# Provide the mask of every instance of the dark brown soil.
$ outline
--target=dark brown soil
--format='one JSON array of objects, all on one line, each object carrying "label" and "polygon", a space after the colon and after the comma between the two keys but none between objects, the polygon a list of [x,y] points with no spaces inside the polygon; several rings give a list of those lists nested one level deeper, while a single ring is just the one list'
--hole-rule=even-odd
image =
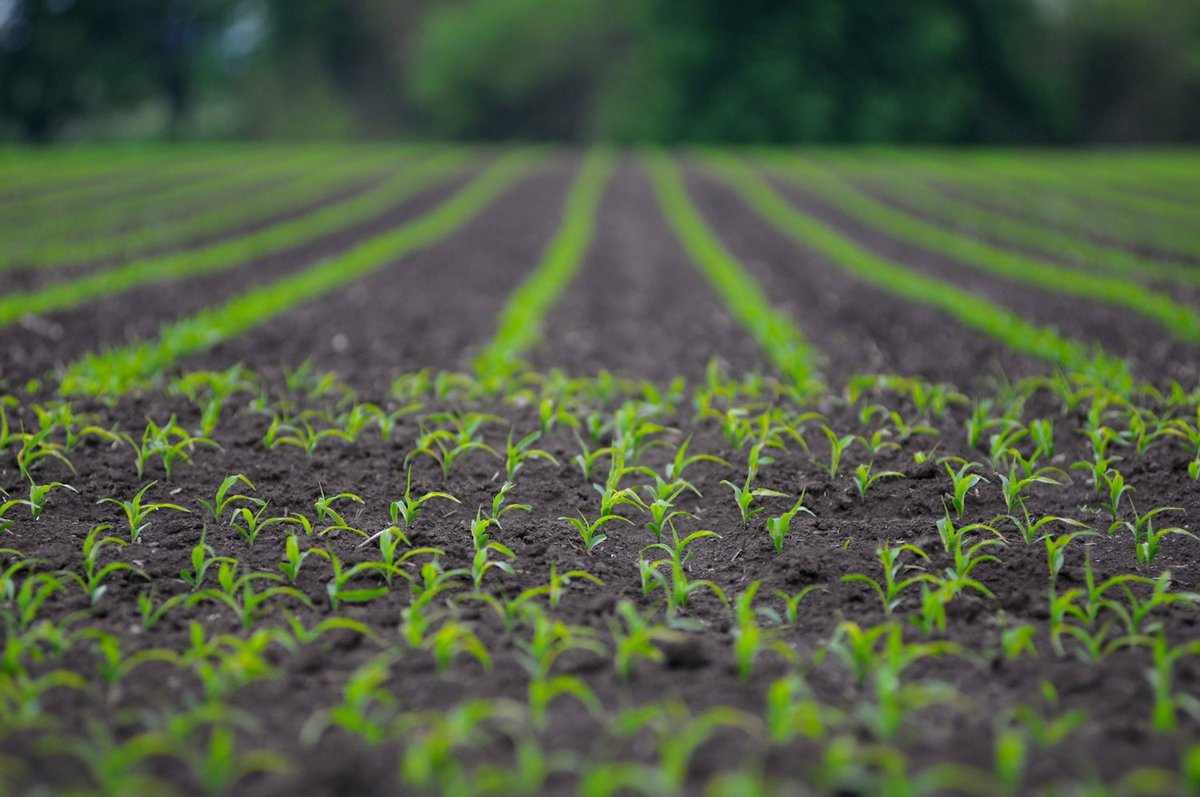
[{"label": "dark brown soil", "polygon": [[15,384],[36,378],[95,349],[121,345],[153,335],[161,325],[237,295],[250,286],[266,283],[350,248],[365,239],[417,217],[443,201],[468,180],[470,175],[456,177],[438,186],[418,193],[385,213],[303,245],[279,251],[226,271],[164,283],[149,284],[118,295],[101,298],[80,307],[0,330],[5,357],[0,363],[0,379]]},{"label": "dark brown soil", "polygon": [[[798,516],[779,554],[764,526],[794,499],[764,498],[767,511],[744,526],[722,480],[743,478],[748,457],[685,397],[655,437],[732,463],[701,462],[685,473],[703,497],[685,496],[680,532],[709,528],[721,536],[695,541],[688,577],[713,580],[733,599],[760,580],[757,604],[783,610],[774,593],[824,585],[801,604],[797,624],[773,626],[800,665],[766,651],[746,679],[736,674],[730,613],[708,591],[695,593],[684,615],[693,625],[663,647],[662,662],[642,661],[627,680],[616,676],[610,653],[570,652],[554,666],[594,690],[606,720],[566,695],[552,702],[542,730],[528,732],[543,748],[600,761],[652,762],[654,731],[621,734],[612,718],[623,708],[676,699],[694,717],[713,707],[732,707],[761,718],[772,682],[798,670],[821,705],[850,712],[872,705],[873,697],[834,656],[812,659],[846,619],[867,628],[887,620],[877,596],[846,574],[881,572],[875,549],[886,541],[918,543],[932,558],[923,570],[939,573],[954,563],[937,536],[949,480],[943,468],[915,459],[918,450],[985,459],[963,443],[967,405],[924,419],[939,430],[872,457],[855,443],[835,478],[822,469],[830,451],[818,424],[865,435],[877,428],[834,392],[814,405],[824,416],[801,427],[811,452],[793,443],[762,468],[757,485],[805,497],[816,517]],[[311,456],[292,446],[263,447],[268,420],[243,393],[229,402],[214,437],[221,450],[201,448],[169,478],[157,463],[136,479],[129,449],[86,440],[70,455],[77,474],[47,460],[37,476],[69,482],[78,492],[57,490],[39,521],[21,517],[0,544],[45,561],[44,569],[79,568],[83,539],[93,524],[124,522],[118,509],[98,499],[131,497],[144,481],[160,479],[147,497],[187,505],[194,514],[158,512],[138,542],[114,554],[143,568],[150,581],[119,573],[94,609],[75,587],[52,595],[40,615],[116,635],[125,650],[187,650],[193,622],[208,635],[249,636],[226,607],[212,601],[176,608],[151,630],[143,630],[135,599],[150,586],[159,600],[188,590],[179,577],[206,525],[197,500],[210,498],[226,474],[245,473],[275,513],[313,513],[314,499],[348,490],[366,503],[343,503],[349,525],[371,532],[388,525],[388,504],[404,492],[405,456],[437,410],[478,410],[502,418],[484,428],[491,447],[538,428],[538,407],[528,401],[428,401],[385,441],[370,429],[355,441],[323,440]],[[998,522],[1009,543],[972,573],[995,597],[967,592],[951,601],[944,639],[971,653],[924,658],[905,671],[904,682],[939,681],[958,690],[953,703],[916,710],[892,738],[912,776],[945,761],[992,771],[994,730],[1011,709],[1023,704],[1050,718],[1084,710],[1088,720],[1053,748],[1032,750],[1020,795],[1058,781],[1114,783],[1137,766],[1175,768],[1200,735],[1200,720],[1181,710],[1175,734],[1153,731],[1147,648],[1121,649],[1096,662],[1054,653],[1047,631],[1050,586],[1045,547]],[[316,304],[303,306],[187,362],[186,368],[226,368],[239,361],[265,372],[268,403],[330,409],[333,400],[284,391],[278,368],[311,359],[317,371],[333,369],[366,399],[389,402],[391,375],[428,366],[463,370],[490,333],[513,284],[535,266],[561,218],[562,199],[579,161],[574,157],[521,182],[457,233]],[[736,374],[764,363],[687,260],[658,210],[646,176],[625,160],[603,198],[595,240],[577,278],[549,318],[533,364],[586,374],[601,368],[663,382],[680,373],[697,383],[714,355]],[[727,190],[692,172],[688,190],[728,248],[823,353],[823,370],[836,390],[854,373],[884,371],[951,381],[980,394],[1000,375],[1013,379],[1047,369],[945,319],[868,287],[765,225]],[[314,749],[300,740],[315,711],[337,705],[350,674],[380,653],[380,647],[348,631],[334,631],[311,645],[269,647],[274,676],[232,687],[220,700],[242,712],[238,749],[275,751],[291,763],[287,774],[253,775],[217,792],[232,795],[392,795],[412,792],[398,777],[399,756],[418,736],[401,732],[375,745],[339,728],[328,731]],[[590,554],[560,516],[599,510],[598,494],[570,460],[578,448],[574,432],[562,423],[537,442],[559,461],[533,460],[518,474],[513,498],[533,508],[507,515],[494,537],[516,553],[514,574],[489,573],[490,590],[511,596],[546,583],[551,568],[587,570],[605,586],[575,581],[551,614],[555,621],[590,628],[608,645],[621,599],[644,611],[662,605],[661,593],[644,596],[635,563],[653,538],[643,525],[611,524],[608,539]],[[336,239],[210,278],[134,292],[55,319],[65,334],[55,342],[18,330],[0,331],[3,375],[16,384],[92,348],[150,334],[158,324],[324,257],[416,214],[446,195],[446,185]],[[399,580],[384,598],[340,609],[403,650],[381,686],[398,711],[430,710],[441,718],[471,699],[528,701],[527,627],[507,630],[493,609],[460,593],[436,606],[472,629],[494,658],[489,672],[465,655],[440,673],[429,650],[408,649],[397,629],[412,601],[407,583]],[[84,673],[93,691],[53,690],[38,707],[72,733],[101,722],[122,739],[154,717],[205,704],[204,686],[188,669],[161,662],[143,663],[114,690],[98,676],[96,646],[79,640],[60,658],[49,651],[35,669]],[[413,545],[439,547],[446,567],[470,567],[470,521],[504,481],[502,462],[474,450],[445,477],[427,456],[413,460],[414,491],[447,490],[462,503],[434,502],[410,530]],[[780,794],[804,794],[826,746],[803,737],[772,745],[759,724],[749,730],[721,729],[691,756],[681,793],[703,794],[712,775],[742,769],[778,784]],[[1072,542],[1057,588],[1086,590],[1085,552],[1098,577],[1170,570],[1178,592],[1200,583],[1196,540],[1173,537],[1150,569],[1137,564],[1129,531]],[[1179,506],[1171,521],[1194,531],[1200,497],[1182,449],[1168,439],[1143,454],[1119,448],[1139,508]],[[78,760],[48,752],[31,731],[0,736],[0,752],[22,763],[10,781],[14,794],[53,794],[88,784]],[[136,434],[148,418],[197,426],[198,411],[178,397],[153,394],[77,407]],[[1075,471],[1069,485],[1032,487],[1030,505],[1039,514],[1062,514],[1108,529],[1092,485]],[[1053,418],[1059,468],[1092,456],[1082,429],[1085,407],[1067,410],[1040,393],[1024,406],[1023,419]],[[312,556],[296,584],[315,607],[280,598],[254,629],[283,626],[282,607],[294,611],[306,628],[332,615],[326,591],[331,566]],[[225,524],[213,524],[205,540],[256,571],[276,572],[285,547],[282,526],[267,530],[252,548]],[[970,492],[960,525],[1005,514],[996,474],[981,470],[990,479]],[[1181,602],[1154,613],[1174,642],[1196,639],[1200,612]],[[515,740],[504,738],[449,751],[466,766],[512,761]],[[347,567],[368,557],[354,532],[300,538],[303,548],[328,546]],[[1032,624],[1037,655],[1010,660],[999,654],[1004,630]],[[153,770],[188,794],[204,793],[196,771],[164,759]],[[879,483],[861,500],[850,477],[856,463],[906,473]],[[1200,657],[1188,656],[1174,669],[1178,692],[1196,696]],[[0,485],[16,494],[24,487],[11,449],[0,452]],[[578,794],[575,776],[555,773],[529,793]],[[1105,337],[1146,335],[1144,327],[1118,313]],[[674,448],[650,446],[640,463],[662,472]],[[813,794],[895,794],[864,787],[817,785]],[[863,751],[873,738],[861,716],[850,723]],[[917,418],[910,404],[889,394],[870,397]],[[895,618],[905,617],[920,600],[915,587]],[[1038,313],[1045,295],[1029,292],[1027,311]],[[196,749],[205,750],[207,724],[200,725]],[[905,639],[921,640],[918,630],[903,622]],[[13,421],[35,423],[28,406]]]},{"label": "dark brown soil", "polygon": [[4,270],[4,285],[0,287],[0,295],[11,292],[35,290],[43,286],[78,275],[123,264],[134,259],[138,260],[205,246],[256,232],[273,225],[292,220],[365,192],[386,179],[387,173],[367,177],[349,186],[344,186],[335,191],[319,195],[311,201],[282,213],[269,214],[249,223],[237,224],[227,229],[189,238],[163,245],[154,245],[125,254],[60,265],[29,267],[18,267]]},{"label": "dark brown soil", "polygon": [[732,254],[763,287],[777,306],[786,309],[824,360],[824,369],[832,385],[840,385],[854,373],[896,373],[952,382],[966,389],[1003,375],[1011,380],[1047,370],[1043,364],[1014,354],[999,342],[961,327],[944,315],[915,307],[865,283],[860,282],[815,251],[803,248],[761,219],[732,192],[698,171],[688,173],[688,186],[697,205]]},{"label": "dark brown soil", "polygon": [[580,271],[546,319],[543,344],[535,349],[530,360],[537,369],[562,368],[576,375],[590,375],[605,369],[626,377],[651,379],[663,384],[680,375],[693,380],[701,378],[709,361],[715,358],[739,370],[758,371],[765,367],[761,351],[730,316],[721,302],[688,262],[688,256],[666,226],[649,180],[631,159],[621,161],[601,202],[594,239]]},{"label": "dark brown soil", "polygon": [[924,248],[887,235],[835,208],[789,182],[778,180],[773,184],[781,194],[801,210],[829,225],[890,261],[929,275],[979,295],[1041,324],[1055,328],[1066,336],[1088,343],[1097,342],[1111,353],[1129,360],[1138,377],[1150,380],[1174,379],[1186,384],[1194,383],[1200,374],[1200,348],[1173,339],[1162,326],[1132,311],[1117,306],[1035,288],[1013,280],[1008,280]]}]

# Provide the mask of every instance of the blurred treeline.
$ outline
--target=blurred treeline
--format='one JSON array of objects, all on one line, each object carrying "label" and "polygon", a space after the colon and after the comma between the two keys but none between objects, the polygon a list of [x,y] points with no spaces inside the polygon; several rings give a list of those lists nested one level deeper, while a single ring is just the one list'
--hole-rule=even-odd
[{"label": "blurred treeline", "polygon": [[970,142],[1021,143],[1169,142],[1200,140],[1200,0],[477,0],[0,0],[0,138],[34,140],[170,136],[188,137],[309,138],[404,136],[473,139],[760,142]]}]

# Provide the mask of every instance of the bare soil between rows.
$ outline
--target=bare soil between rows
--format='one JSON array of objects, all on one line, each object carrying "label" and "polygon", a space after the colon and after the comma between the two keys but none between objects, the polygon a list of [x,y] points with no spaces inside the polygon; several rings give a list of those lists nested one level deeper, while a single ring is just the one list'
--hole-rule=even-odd
[{"label": "bare soil between rows", "polygon": [[[1113,782],[1137,766],[1175,767],[1182,751],[1198,739],[1197,719],[1182,714],[1180,732],[1164,737],[1151,730],[1147,652],[1120,649],[1095,664],[1053,654],[1048,637],[1047,559],[1042,543],[1027,544],[1009,527],[1000,559],[975,572],[995,597],[968,593],[953,602],[944,638],[976,654],[922,660],[906,677],[950,682],[969,703],[920,710],[895,739],[913,771],[949,761],[990,769],[994,721],[1018,703],[1057,715],[1079,708],[1089,720],[1052,750],[1031,753],[1027,789],[1064,778]],[[462,369],[488,337],[511,286],[534,266],[559,221],[561,204],[577,160],[524,180],[456,234],[318,303],[299,308],[185,363],[186,368],[226,368],[240,361],[262,371],[280,392],[279,367],[312,360],[317,370],[333,369],[365,399],[389,406],[392,376],[423,367]],[[815,425],[808,428],[809,454],[794,447],[763,468],[759,484],[795,496],[803,490],[816,517],[798,517],[782,553],[774,552],[761,516],[743,525],[721,481],[745,474],[747,452],[731,445],[715,419],[696,419],[686,401],[662,437],[732,464],[700,463],[687,473],[701,494],[680,504],[698,516],[681,526],[715,530],[721,537],[698,541],[687,569],[735,596],[758,579],[763,602],[782,608],[772,594],[821,584],[778,637],[804,659],[846,619],[867,626],[887,619],[872,592],[840,578],[854,572],[878,575],[877,546],[888,541],[914,542],[931,554],[930,573],[951,565],[936,533],[949,481],[940,467],[913,459],[932,439],[915,437],[873,459],[876,470],[897,469],[907,478],[882,481],[861,501],[849,476],[863,449],[833,478],[821,468],[829,447]],[[502,450],[510,427],[520,436],[538,427],[537,406],[517,403],[433,404],[403,419],[389,441],[369,431],[352,444],[331,439],[309,456],[295,447],[264,448],[267,421],[243,395],[227,407],[214,438],[222,450],[201,449],[169,479],[153,465],[144,480],[161,479],[151,497],[185,504],[196,514],[161,513],[121,558],[137,562],[151,580],[119,574],[94,610],[76,590],[52,595],[42,614],[58,620],[82,611],[80,625],[114,634],[126,650],[186,648],[193,620],[212,633],[246,634],[230,613],[211,603],[176,609],[150,631],[142,629],[135,598],[150,586],[161,599],[187,590],[179,575],[204,527],[198,506],[229,474],[246,473],[275,512],[310,512],[318,495],[352,491],[366,501],[350,513],[354,525],[371,531],[387,525],[387,505],[404,491],[404,458],[434,411],[472,409],[504,418],[486,429],[487,443]],[[603,369],[664,384],[678,374],[700,382],[712,357],[736,372],[761,369],[764,362],[690,263],[659,213],[646,175],[624,161],[604,195],[595,240],[580,273],[547,321],[545,339],[530,355],[535,365],[583,375]],[[1003,381],[1049,370],[933,313],[869,288],[767,227],[733,196],[699,174],[689,174],[688,189],[725,244],[823,353],[822,367],[836,393],[854,373],[892,372],[949,382],[983,395]],[[295,651],[271,648],[276,677],[234,690],[226,700],[254,721],[238,736],[252,748],[279,751],[292,765],[288,774],[250,776],[227,793],[241,795],[387,795],[400,793],[397,744],[373,745],[335,728],[312,750],[299,734],[316,710],[337,703],[348,675],[380,652],[372,642],[340,630]],[[551,568],[588,570],[605,585],[573,584],[552,617],[607,637],[621,599],[648,610],[662,599],[643,595],[635,561],[652,538],[642,525],[617,525],[591,554],[559,516],[598,510],[598,494],[570,461],[578,448],[573,431],[561,425],[537,442],[561,462],[533,461],[520,474],[513,497],[533,509],[508,516],[496,538],[516,552],[515,573],[494,576],[508,596],[545,583]],[[150,335],[157,325],[334,253],[432,206],[453,188],[443,185],[369,224],[316,245],[223,274],[131,292],[52,319],[65,333],[54,342],[22,330],[0,330],[1,376],[16,385],[88,350]],[[556,668],[587,683],[606,710],[675,698],[694,714],[724,705],[761,715],[770,683],[793,669],[778,654],[765,653],[745,680],[735,673],[729,613],[712,597],[700,592],[685,613],[696,625],[622,680],[606,656],[572,652]],[[39,521],[21,518],[0,543],[57,568],[78,568],[82,541],[92,525],[121,520],[116,508],[95,503],[105,496],[131,497],[138,488],[128,450],[88,440],[72,456],[77,474],[49,461],[38,475],[68,482],[79,492],[56,491]],[[527,700],[528,679],[515,638],[487,605],[461,601],[452,614],[473,629],[495,658],[491,672],[464,656],[440,674],[429,652],[409,650],[394,663],[384,687],[401,708],[444,713],[476,697]],[[94,693],[52,693],[41,709],[72,730],[98,718],[121,736],[144,711],[201,702],[202,685],[163,663],[145,664],[114,693],[94,675],[97,658],[82,645],[57,666],[92,675]],[[412,543],[442,549],[447,567],[470,566],[469,522],[503,482],[502,466],[486,452],[472,452],[446,480],[429,459],[417,458],[415,487],[449,491],[462,505],[437,503],[413,526]],[[821,747],[804,740],[766,748],[743,732],[726,728],[702,745],[687,771],[685,793],[700,794],[712,775],[752,765],[793,794],[817,762]],[[1200,497],[1183,452],[1166,443],[1124,463],[1140,507],[1181,506],[1173,521],[1194,531]],[[604,759],[650,761],[639,736],[621,738],[578,701],[553,701],[540,739],[544,748]],[[17,735],[0,740],[0,751],[24,762],[16,793],[62,790],[84,782],[79,764]],[[1098,576],[1149,571],[1138,565],[1127,531],[1073,546],[1059,580],[1060,590],[1085,588],[1084,548]],[[175,414],[189,428],[198,424],[197,410],[178,398],[150,394],[79,407],[132,431]],[[1102,521],[1093,486],[1074,473],[1069,486],[1034,488],[1037,512]],[[268,531],[252,549],[228,527],[213,527],[206,541],[260,571],[277,571],[284,535]],[[1153,345],[1145,326],[1116,313],[1105,317],[1104,339],[1146,343],[1140,369],[1178,374],[1177,349]],[[402,584],[384,598],[342,610],[394,643],[409,596]],[[1026,416],[1054,418],[1059,466],[1089,456],[1080,415],[1033,402]],[[850,707],[865,691],[833,659],[808,671],[807,683],[823,704]],[[1170,569],[1181,592],[1200,583],[1196,541],[1170,539],[1152,572]],[[330,615],[324,564],[305,570],[297,585],[317,608],[281,601],[308,627]],[[937,454],[984,458],[962,442],[967,408],[955,405],[933,422],[941,436]],[[961,523],[989,521],[1005,511],[992,473],[971,495]],[[1004,629],[1035,625],[1038,656],[1008,660],[998,654]],[[855,409],[827,397],[814,406],[838,432],[870,433]],[[1172,640],[1197,638],[1200,613],[1181,604],[1157,615]],[[366,556],[355,535],[341,532],[303,545],[327,544],[349,565]],[[1174,674],[1181,689],[1195,695],[1200,659],[1183,658]],[[10,452],[0,456],[0,485],[17,493],[23,485]],[[510,758],[511,743],[498,743],[463,758],[472,765]],[[1063,306],[1029,291],[1024,309],[1049,316]],[[194,776],[164,766],[163,774],[191,794],[203,792]],[[541,793],[576,794],[574,777],[552,775]],[[651,447],[644,463],[661,471],[666,455]],[[1060,703],[1044,706],[1044,683],[1052,684]],[[785,510],[791,501],[770,498],[768,515]],[[275,612],[257,627],[283,623]]]}]

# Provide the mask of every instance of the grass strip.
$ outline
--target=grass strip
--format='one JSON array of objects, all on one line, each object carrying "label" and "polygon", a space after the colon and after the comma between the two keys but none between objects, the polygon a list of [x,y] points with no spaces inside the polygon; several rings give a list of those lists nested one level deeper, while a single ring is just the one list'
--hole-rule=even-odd
[{"label": "grass strip", "polygon": [[367,275],[416,250],[431,245],[471,220],[537,161],[533,150],[519,150],[502,156],[485,172],[436,208],[398,228],[368,239],[338,256],[319,263],[293,275],[247,291],[222,304],[208,308],[192,316],[164,325],[156,339],[88,355],[67,367],[60,378],[60,390],[65,396],[82,394],[112,397],[147,385],[179,359],[242,334],[304,302],[318,298],[340,286]]},{"label": "grass strip", "polygon": [[33,268],[89,261],[118,256],[133,256],[155,247],[168,246],[286,214],[290,211],[310,205],[361,180],[370,173],[381,169],[382,159],[377,154],[362,158],[340,158],[329,163],[319,162],[313,167],[306,163],[290,162],[284,165],[288,170],[305,172],[299,178],[257,186],[243,185],[238,196],[228,196],[228,187],[222,188],[216,197],[224,196],[228,201],[215,206],[201,208],[161,222],[136,226],[105,237],[93,236],[83,241],[55,239],[21,248],[12,248],[0,255],[0,271],[18,268]]},{"label": "grass strip", "polygon": [[468,159],[460,151],[448,151],[395,176],[371,191],[255,232],[199,248],[131,262],[117,267],[95,271],[66,282],[54,283],[35,290],[0,296],[0,327],[13,323],[24,316],[58,311],[102,297],[116,295],[147,284],[225,270],[277,251],[305,244],[385,211],[399,202],[462,167]]},{"label": "grass strip", "polygon": [[785,315],[775,310],[756,282],[723,246],[690,200],[678,169],[669,156],[659,150],[645,155],[644,162],[655,187],[660,205],[670,225],[690,256],[725,302],[733,316],[752,336],[785,378],[802,391],[820,386],[821,380],[814,367],[813,351],[801,330]]},{"label": "grass strip", "polygon": [[703,160],[721,181],[732,188],[765,220],[806,247],[819,251],[853,276],[899,297],[941,310],[962,324],[1001,341],[1014,351],[1046,360],[1066,370],[1084,373],[1121,392],[1129,392],[1133,382],[1127,363],[1095,346],[1091,349],[1078,341],[1065,338],[1052,328],[1035,324],[974,294],[885,260],[847,237],[794,207],[776,192],[768,182],[739,160],[729,156],[709,155]]},{"label": "grass strip", "polygon": [[500,315],[497,330],[490,341],[474,360],[474,368],[481,380],[503,380],[520,368],[522,354],[540,338],[545,315],[578,271],[594,234],[596,212],[600,198],[612,172],[614,157],[607,149],[593,149],[586,158],[566,200],[562,225],[547,246],[537,267],[514,291]]},{"label": "grass strip", "polygon": [[1056,293],[1074,296],[1127,308],[1159,324],[1183,341],[1200,342],[1200,313],[1168,296],[1123,279],[1095,274],[1084,277],[1077,271],[1047,261],[1006,250],[967,234],[956,232],[922,220],[871,197],[834,173],[818,165],[789,157],[770,160],[780,173],[839,209],[875,229],[894,237],[955,259],[971,267],[1014,281]]}]

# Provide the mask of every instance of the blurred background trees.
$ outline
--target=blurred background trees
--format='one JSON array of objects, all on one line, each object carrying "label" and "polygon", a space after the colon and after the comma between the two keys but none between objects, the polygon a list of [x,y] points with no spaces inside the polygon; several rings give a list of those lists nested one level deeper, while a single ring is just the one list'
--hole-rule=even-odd
[{"label": "blurred background trees", "polygon": [[163,136],[307,138],[396,136],[573,141],[1067,143],[1200,141],[1200,0],[741,0],[228,0],[0,0],[0,137],[36,141]]}]

